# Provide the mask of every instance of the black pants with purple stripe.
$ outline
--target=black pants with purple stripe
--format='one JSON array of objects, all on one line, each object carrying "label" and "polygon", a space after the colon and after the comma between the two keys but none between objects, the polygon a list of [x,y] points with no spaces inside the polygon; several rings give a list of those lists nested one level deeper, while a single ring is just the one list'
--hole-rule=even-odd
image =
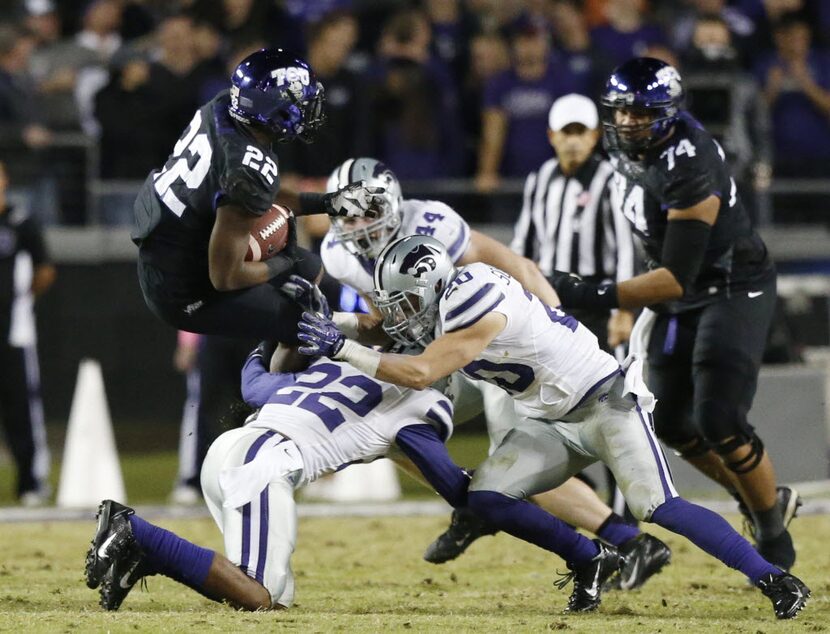
[{"label": "black pants with purple stripe", "polygon": [[43,490],[49,470],[49,456],[47,448],[40,391],[40,384],[36,350],[34,346],[18,347],[2,342],[0,346],[0,414],[7,443],[16,464],[17,472],[16,493],[18,497],[26,492]]},{"label": "black pants with purple stripe", "polygon": [[684,447],[701,437],[711,446],[735,436],[749,438],[754,431],[747,418],[755,393],[767,336],[776,303],[776,283],[773,275],[769,280],[748,290],[738,291],[707,306],[675,315],[663,314],[658,315],[649,340],[649,386],[658,400],[654,415],[656,433],[662,441],[673,447]]}]

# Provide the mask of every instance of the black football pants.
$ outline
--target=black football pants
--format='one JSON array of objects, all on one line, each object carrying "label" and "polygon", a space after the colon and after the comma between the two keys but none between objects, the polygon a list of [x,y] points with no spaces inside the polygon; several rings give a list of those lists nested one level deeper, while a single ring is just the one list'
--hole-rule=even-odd
[{"label": "black football pants", "polygon": [[237,291],[218,292],[204,284],[201,291],[189,289],[187,282],[149,262],[140,254],[138,264],[139,281],[147,305],[157,316],[177,329],[201,334],[260,340],[275,340],[290,344],[297,343],[297,325],[302,313],[300,306],[281,292],[280,287],[293,272],[312,281],[318,276],[322,266],[319,256],[303,250],[305,256],[293,269],[262,284]]},{"label": "black football pants", "polygon": [[649,386],[658,400],[654,414],[656,435],[665,443],[676,448],[686,446],[702,437],[710,447],[736,436],[749,439],[754,432],[747,419],[757,387],[757,380],[776,300],[776,281],[774,276],[748,290],[734,291],[731,295],[704,307],[675,315],[658,315],[648,344]]},{"label": "black football pants", "polygon": [[35,346],[21,347],[10,346],[5,342],[0,342],[0,414],[8,446],[16,464],[17,472],[16,495],[31,491],[36,491],[43,487],[49,470],[49,460],[40,394],[40,380]]}]

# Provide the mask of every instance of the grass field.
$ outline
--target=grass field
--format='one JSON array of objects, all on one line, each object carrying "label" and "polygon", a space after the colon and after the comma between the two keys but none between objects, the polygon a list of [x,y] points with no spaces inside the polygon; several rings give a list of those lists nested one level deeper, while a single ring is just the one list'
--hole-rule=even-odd
[{"label": "grass field", "polygon": [[[795,622],[776,622],[768,600],[749,586],[739,574],[728,570],[682,540],[653,530],[674,547],[674,563],[641,590],[628,593],[607,593],[598,614],[562,616],[568,593],[551,587],[557,569],[565,568],[559,559],[504,535],[482,539],[460,560],[436,567],[421,561],[422,548],[445,526],[443,518],[309,519],[301,521],[299,541],[294,561],[297,584],[296,606],[286,613],[239,613],[209,601],[167,579],[155,576],[148,580],[149,592],[134,589],[118,613],[104,613],[97,607],[97,592],[85,588],[82,577],[83,558],[95,523],[0,524],[0,631],[53,632],[104,632],[243,631],[253,630],[315,632],[541,632],[555,630],[578,632],[726,632],[730,633],[817,632],[830,630],[830,549],[826,548],[830,516],[797,518],[792,527],[801,552],[796,571],[813,589],[813,600]],[[218,530],[209,520],[158,522],[184,536],[215,549],[221,546]]]}]

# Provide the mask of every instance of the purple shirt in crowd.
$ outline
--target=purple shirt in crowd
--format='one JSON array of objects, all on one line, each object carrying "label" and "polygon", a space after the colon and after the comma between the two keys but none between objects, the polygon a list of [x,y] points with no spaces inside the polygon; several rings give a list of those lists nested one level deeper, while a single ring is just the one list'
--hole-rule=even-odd
[{"label": "purple shirt in crowd", "polygon": [[610,25],[599,26],[591,30],[590,35],[592,44],[616,65],[621,64],[633,57],[642,56],[648,46],[655,44],[666,44],[667,40],[662,30],[656,25],[645,24],[635,31],[629,32],[618,31]]},{"label": "purple shirt in crowd", "polygon": [[[776,161],[780,163],[830,159],[830,119],[820,111],[798,87],[794,80],[785,77],[782,89],[771,108]],[[813,51],[808,56],[808,66],[815,82],[825,90],[830,90],[830,56],[827,52]],[[765,85],[770,68],[781,63],[781,59],[774,54],[756,67],[756,76],[761,85]],[[826,170],[830,175],[830,167]]]},{"label": "purple shirt in crowd", "polygon": [[507,116],[508,127],[500,173],[504,177],[519,176],[524,177],[554,155],[547,138],[547,119],[550,108],[557,97],[577,90],[579,86],[558,58],[552,58],[544,75],[536,81],[524,81],[511,69],[492,78],[484,88],[483,107],[503,110]]}]

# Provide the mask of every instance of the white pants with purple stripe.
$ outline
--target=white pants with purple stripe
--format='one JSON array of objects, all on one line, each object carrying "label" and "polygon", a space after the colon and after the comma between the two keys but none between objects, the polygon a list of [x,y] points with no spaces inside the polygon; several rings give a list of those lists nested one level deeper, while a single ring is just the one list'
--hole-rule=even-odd
[{"label": "white pants with purple stripe", "polygon": [[650,415],[641,411],[632,395],[623,396],[623,378],[619,377],[599,390],[592,398],[562,420],[554,421],[526,418],[515,428],[509,432],[494,453],[476,471],[469,490],[494,491],[522,499],[557,487],[573,475],[597,461],[601,461],[610,468],[632,512],[638,519],[648,520],[655,509],[668,499],[678,496],[666,460],[653,430]]},{"label": "white pants with purple stripe", "polygon": [[225,554],[230,561],[264,586],[270,593],[273,606],[291,607],[294,597],[294,581],[290,560],[296,544],[297,522],[294,495],[295,484],[299,478],[299,471],[276,476],[270,480],[262,491],[242,506],[228,509],[224,504],[227,494],[220,485],[220,473],[251,463],[258,453],[279,444],[292,442],[275,432],[261,428],[244,427],[225,432],[210,447],[202,468],[201,483],[208,508],[224,537]]}]

